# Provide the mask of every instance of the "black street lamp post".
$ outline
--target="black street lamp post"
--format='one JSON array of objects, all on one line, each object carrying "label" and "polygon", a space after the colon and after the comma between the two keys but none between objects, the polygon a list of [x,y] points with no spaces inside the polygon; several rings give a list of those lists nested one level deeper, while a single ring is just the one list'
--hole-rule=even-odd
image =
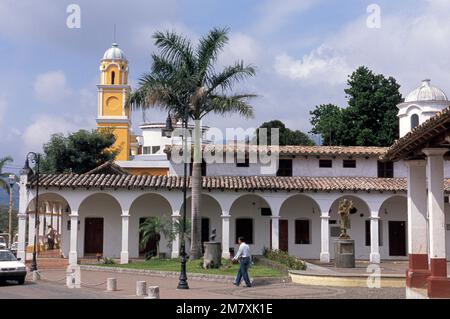
[{"label": "black street lamp post", "polygon": [[[183,216],[182,223],[180,256],[181,258],[181,268],[178,286],[177,285],[177,289],[189,289],[189,286],[187,280],[186,265],[187,261],[186,246],[185,240],[186,226],[186,216],[187,208],[186,210],[187,198],[187,160],[186,160],[188,152],[187,151],[187,140],[188,116],[188,111],[186,107],[184,114],[183,121],[183,126],[184,130],[182,140],[183,138],[183,162],[184,166],[183,191]],[[164,130],[166,136],[169,136],[171,131],[173,131],[172,122],[169,114],[166,122],[166,126]]]},{"label": "black street lamp post", "polygon": [[35,231],[34,235],[33,254],[32,260],[31,271],[37,271],[36,246],[37,248],[37,236],[39,229],[39,173],[40,175],[39,169],[40,155],[34,152],[29,152],[26,157],[25,165],[24,170],[30,170],[29,161],[30,154],[32,157],[31,161],[35,163],[36,185],[36,189],[35,212]]}]

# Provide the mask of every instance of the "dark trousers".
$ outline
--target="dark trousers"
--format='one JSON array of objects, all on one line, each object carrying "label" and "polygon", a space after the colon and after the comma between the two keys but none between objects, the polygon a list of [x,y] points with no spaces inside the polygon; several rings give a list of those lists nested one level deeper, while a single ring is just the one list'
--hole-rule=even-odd
[{"label": "dark trousers", "polygon": [[238,285],[240,285],[241,280],[243,276],[243,278],[245,282],[247,287],[251,287],[251,284],[250,279],[248,275],[248,269],[250,265],[251,260],[250,257],[240,258],[240,267],[238,272],[237,275],[235,283]]},{"label": "dark trousers", "polygon": [[50,238],[48,238],[48,248],[49,250],[53,250],[54,248],[54,239]]}]

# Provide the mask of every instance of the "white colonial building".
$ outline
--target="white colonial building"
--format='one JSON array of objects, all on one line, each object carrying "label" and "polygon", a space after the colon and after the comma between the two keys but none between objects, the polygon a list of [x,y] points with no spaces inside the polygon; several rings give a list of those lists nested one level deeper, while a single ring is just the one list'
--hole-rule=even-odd
[{"label": "white colonial building", "polygon": [[[203,192],[201,201],[202,239],[206,241],[214,228],[222,245],[223,257],[229,257],[237,248],[237,236],[246,236],[254,255],[261,254],[264,248],[281,249],[301,258],[328,262],[334,257],[333,242],[339,233],[337,209],[339,201],[344,198],[351,198],[357,210],[351,217],[350,235],[355,241],[356,258],[377,263],[385,259],[407,259],[408,245],[412,240],[408,234],[407,177],[411,162],[397,157],[390,161],[384,156],[389,148],[370,147],[286,146],[271,149],[276,156],[276,169],[272,172],[263,169],[259,155],[264,151],[253,146],[247,146],[205,144],[202,151],[218,158],[240,151],[244,147],[247,160],[224,163],[203,163]],[[163,124],[144,124],[140,144],[147,148],[132,160],[106,164],[87,174],[51,175],[41,176],[39,186],[39,206],[52,207],[58,214],[58,229],[61,234],[61,255],[75,265],[80,258],[98,255],[119,259],[125,264],[130,258],[141,258],[144,251],[139,248],[139,224],[148,217],[157,216],[179,219],[182,208],[183,165],[174,160],[174,151],[178,152],[179,141],[162,137]],[[439,112],[449,107],[450,103],[442,91],[430,85],[427,79],[399,105],[400,136],[429,123]],[[34,237],[34,217],[36,189],[36,177],[28,170],[24,170],[21,179],[19,218],[19,256],[29,259]],[[445,196],[445,226],[443,247],[446,258],[450,258],[450,206]],[[165,175],[129,174],[128,168],[141,168],[146,166],[166,169]],[[163,236],[160,249],[172,258],[179,255],[179,238],[169,245]],[[445,162],[444,176],[450,179],[450,165]],[[444,192],[450,191],[450,180],[446,180]],[[186,207],[190,213],[190,198]]]}]

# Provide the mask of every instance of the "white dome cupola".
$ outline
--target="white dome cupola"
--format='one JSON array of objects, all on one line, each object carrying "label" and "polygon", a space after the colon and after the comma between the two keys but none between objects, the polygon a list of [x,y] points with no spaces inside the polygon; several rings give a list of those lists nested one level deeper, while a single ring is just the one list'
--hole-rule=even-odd
[{"label": "white dome cupola", "polygon": [[398,114],[399,120],[399,134],[401,138],[417,126],[421,124],[440,111],[450,106],[447,96],[443,90],[430,84],[431,80],[426,79],[422,81],[420,86],[408,94],[404,102],[397,105],[399,110]]},{"label": "white dome cupola", "polygon": [[103,60],[126,60],[125,54],[124,53],[119,47],[117,43],[113,43],[111,47],[107,50],[105,52],[103,56]]}]

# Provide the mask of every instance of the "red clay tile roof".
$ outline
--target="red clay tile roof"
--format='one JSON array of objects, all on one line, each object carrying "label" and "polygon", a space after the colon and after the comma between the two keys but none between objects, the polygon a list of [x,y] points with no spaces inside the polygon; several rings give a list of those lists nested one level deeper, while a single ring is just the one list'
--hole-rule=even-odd
[{"label": "red clay tile roof", "polygon": [[419,149],[424,147],[430,139],[450,130],[450,106],[435,115],[411,131],[401,138],[395,141],[393,145],[388,148],[381,158],[387,160],[398,160]]},{"label": "red clay tile roof", "polygon": [[125,175],[130,174],[112,161],[108,161],[97,167],[86,173],[84,174],[121,174]]},{"label": "red clay tile roof", "polygon": [[[204,189],[233,190],[245,190],[249,191],[260,190],[305,191],[390,191],[395,192],[400,191],[406,191],[406,180],[402,178],[349,177],[287,177],[265,176],[208,176],[203,178],[202,184]],[[73,174],[64,174],[60,175],[42,175],[40,178],[40,186],[46,188],[87,188],[110,189],[181,189],[183,186],[183,178],[175,176],[118,175],[108,174],[85,174],[81,175]],[[36,181],[33,177],[27,186],[33,189],[36,185]]]},{"label": "red clay tile roof", "polygon": [[[279,146],[278,151],[280,155],[316,156],[339,156],[337,155],[356,157],[380,157],[387,151],[387,147],[350,146],[349,146]],[[205,144],[202,146],[204,151],[232,152],[248,150],[249,152],[266,151],[266,147],[259,147],[255,145],[221,145]],[[172,145],[167,145],[164,151],[166,153],[170,153],[173,147]],[[275,151],[277,149],[269,146],[269,150]],[[178,146],[178,151],[182,147]]]}]

